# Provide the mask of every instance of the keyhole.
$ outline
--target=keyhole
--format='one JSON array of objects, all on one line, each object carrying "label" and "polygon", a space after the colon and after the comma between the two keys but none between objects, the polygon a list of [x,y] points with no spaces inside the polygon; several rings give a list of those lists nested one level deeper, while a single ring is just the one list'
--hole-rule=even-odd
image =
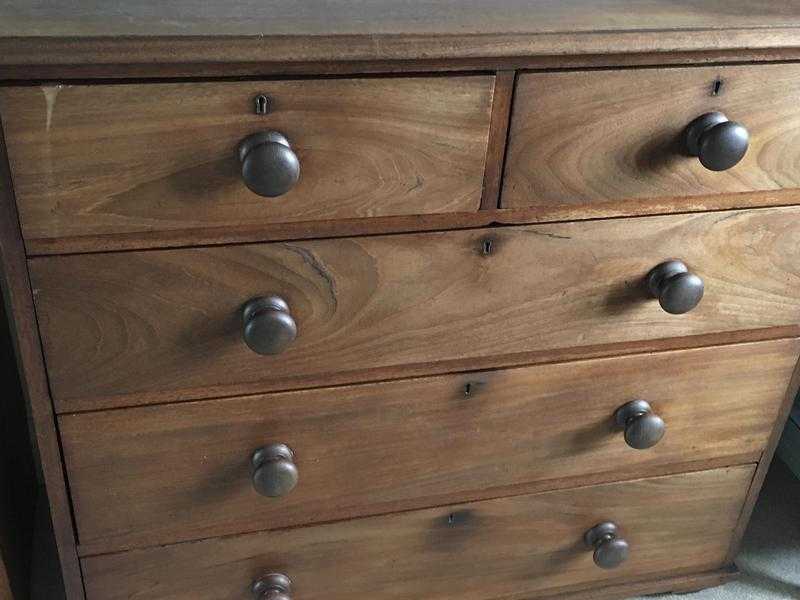
[{"label": "keyhole", "polygon": [[254,101],[255,105],[255,113],[259,115],[265,115],[269,113],[270,109],[270,101],[269,97],[263,94],[260,94],[256,96]]}]

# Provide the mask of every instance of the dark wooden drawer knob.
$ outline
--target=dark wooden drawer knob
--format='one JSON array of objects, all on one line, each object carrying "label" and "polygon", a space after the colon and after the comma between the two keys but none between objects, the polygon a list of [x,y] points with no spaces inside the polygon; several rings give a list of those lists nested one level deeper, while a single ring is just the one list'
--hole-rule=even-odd
[{"label": "dark wooden drawer knob", "polygon": [[299,473],[292,450],[284,444],[271,444],[256,451],[252,457],[252,483],[254,488],[259,494],[269,497],[281,497],[291,492],[298,483]]},{"label": "dark wooden drawer knob", "polygon": [[654,413],[649,403],[643,400],[634,400],[620,407],[615,414],[615,420],[618,426],[623,429],[625,442],[632,448],[641,450],[653,447],[663,438],[666,428],[663,419]]},{"label": "dark wooden drawer knob", "polygon": [[689,272],[688,267],[682,262],[678,260],[670,260],[660,264],[650,271],[647,277],[647,283],[648,289],[652,296],[658,299],[661,306],[666,312],[673,314],[682,314],[690,311],[698,305],[704,295],[704,281],[694,273]]},{"label": "dark wooden drawer knob", "polygon": [[589,549],[593,549],[593,558],[596,565],[603,569],[613,569],[618,567],[627,560],[629,552],[629,544],[619,536],[619,528],[614,522],[604,522],[593,527],[584,534],[584,541]]},{"label": "dark wooden drawer knob", "polygon": [[277,573],[273,573],[265,576],[253,583],[252,589],[254,600],[292,600],[291,589],[291,581],[289,577],[283,574]]},{"label": "dark wooden drawer knob", "polygon": [[299,179],[300,173],[300,165],[299,160],[285,136],[275,131],[263,131],[251,135],[240,142],[237,151],[238,158],[241,164],[243,180],[249,189],[260,196],[269,197],[278,197],[292,189]]},{"label": "dark wooden drawer knob", "polygon": [[685,131],[685,144],[686,150],[689,155],[698,157],[702,165],[711,171],[723,171],[731,168],[740,162],[747,152],[749,145],[749,134],[746,128],[741,124],[730,120],[721,112],[711,112],[703,115],[691,122]]},{"label": "dark wooden drawer knob", "polygon": [[281,354],[294,341],[297,335],[297,324],[292,316],[287,302],[279,296],[269,296],[256,298],[247,302],[243,308],[243,338],[249,348],[258,354],[267,355]]}]

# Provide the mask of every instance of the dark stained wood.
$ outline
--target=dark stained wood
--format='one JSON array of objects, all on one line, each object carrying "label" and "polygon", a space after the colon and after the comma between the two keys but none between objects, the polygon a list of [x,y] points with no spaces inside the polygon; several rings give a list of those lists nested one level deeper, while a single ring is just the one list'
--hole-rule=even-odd
[{"label": "dark stained wood", "polygon": [[[798,207],[464,231],[253,245],[38,258],[29,261],[53,394],[61,412],[372,380],[413,374],[423,368],[428,374],[533,360],[559,360],[559,350],[595,349],[599,346],[782,327],[768,336],[783,337],[797,328],[800,312],[796,299],[800,293]],[[287,299],[300,329],[297,341],[282,355],[267,357],[254,354],[241,341],[240,308],[250,297],[278,292]],[[683,316],[668,315],[644,292],[643,279],[653,266],[673,256],[686,261],[706,282],[706,297],[697,309]]]},{"label": "dark stained wood", "polygon": [[800,390],[800,361],[796,367],[789,381],[784,399],[763,453],[760,459],[741,514],[735,530],[733,540],[729,550],[729,561],[733,561],[738,553],[745,531],[753,512],[757,500],[776,450],[791,410]]},{"label": "dark stained wood", "polygon": [[20,386],[4,306],[0,302],[0,379],[3,383],[0,399],[0,600],[12,600],[12,590],[20,600],[27,597],[31,564],[31,541],[33,534],[33,521],[37,487],[36,476],[29,435],[25,404]]},{"label": "dark stained wood", "polygon": [[[797,142],[800,137],[800,119],[795,108],[800,100],[800,65],[782,64],[674,69],[593,71],[523,74],[518,77],[501,205],[508,208],[562,204],[585,206],[594,202],[643,197],[683,196],[799,188],[800,182],[794,163],[800,162]],[[752,134],[748,154],[736,167],[724,172],[710,172],[695,158],[686,155],[682,145],[682,132],[695,117],[719,109],[731,119],[742,122]],[[715,96],[714,85],[719,79],[721,87]]]},{"label": "dark stained wood", "polygon": [[[267,572],[284,571],[292,578],[296,595],[307,600],[370,597],[377,591],[399,600],[415,598],[476,600],[491,597],[518,599],[548,595],[570,586],[598,586],[721,568],[754,467],[746,466],[486,501],[295,529],[208,540],[82,559],[89,600],[112,600],[146,595],[161,600],[238,600],[253,580]],[[618,522],[631,546],[630,560],[617,570],[605,571],[596,567],[581,538],[586,529],[606,519]]]},{"label": "dark stained wood", "polygon": [[516,210],[484,210],[468,213],[438,214],[304,222],[257,226],[215,227],[188,230],[147,232],[132,234],[79,236],[29,240],[26,245],[30,256],[174,247],[353,236],[379,234],[477,228],[493,224],[528,224],[629,216],[649,216],[663,214],[787,206],[800,203],[800,190],[775,190],[766,192],[709,195],[700,197],[645,198],[594,202],[585,205],[565,204],[532,207]]},{"label": "dark stained wood", "polygon": [[264,72],[294,64],[330,62],[401,61],[456,59],[668,52],[797,48],[800,6],[797,1],[688,0],[618,2],[614,0],[510,0],[498,11],[494,0],[451,0],[433,3],[381,0],[290,3],[243,1],[219,10],[197,0],[163,4],[128,2],[124,11],[100,1],[67,7],[33,5],[17,1],[0,11],[0,63],[10,66],[141,65],[178,64],[248,63]]},{"label": "dark stained wood", "polygon": [[[31,240],[84,235],[133,234],[184,229],[258,227],[288,222],[397,215],[475,211],[479,209],[487,147],[494,78],[489,76],[429,77],[93,86],[0,87],[0,110],[6,123],[8,147],[24,239]],[[271,129],[287,135],[301,162],[301,180],[290,192],[276,199],[262,198],[245,187],[235,150],[239,142],[251,133]],[[255,115],[252,99],[261,92],[273,99],[269,115]]]},{"label": "dark stained wood", "polygon": [[[771,46],[722,50],[651,51],[631,53],[524,55],[494,58],[397,60],[393,61],[295,62],[266,63],[262,62],[200,62],[182,63],[166,62],[98,64],[90,63],[48,64],[0,64],[0,79],[8,83],[30,84],[47,81],[74,82],[140,80],[232,78],[255,78],[274,77],[380,75],[486,72],[502,70],[527,70],[626,67],[651,67],[673,65],[685,66],[690,65],[729,64],[800,61],[800,46]],[[788,31],[783,40],[788,41],[797,35]],[[187,40],[181,40],[187,55],[190,51]]]},{"label": "dark stained wood", "polygon": [[496,209],[498,205],[502,179],[511,106],[516,73],[512,71],[501,71],[496,74],[490,126],[481,205],[482,210]]},{"label": "dark stained wood", "polygon": [[[528,492],[657,474],[710,460],[725,464],[753,462],[759,459],[784,397],[784,388],[800,353],[800,339],[786,340],[568,363],[339,388],[61,416],[59,422],[77,522],[81,554],[97,554],[130,548],[411,509],[520,492],[519,484]],[[300,475],[300,485],[284,498],[272,500],[259,496],[252,488],[247,460],[256,448],[275,442],[287,443],[295,453]],[[616,408],[635,398],[647,399],[667,424],[668,434],[656,447],[643,452],[630,449],[612,421]]]},{"label": "dark stained wood", "polygon": [[69,600],[80,600],[85,597],[76,552],[73,526],[62,466],[60,450],[48,387],[23,246],[2,133],[0,128],[0,279],[6,311],[10,319],[9,325],[23,391],[30,415],[34,432],[36,449],[50,508],[60,567],[63,572],[65,591]]}]

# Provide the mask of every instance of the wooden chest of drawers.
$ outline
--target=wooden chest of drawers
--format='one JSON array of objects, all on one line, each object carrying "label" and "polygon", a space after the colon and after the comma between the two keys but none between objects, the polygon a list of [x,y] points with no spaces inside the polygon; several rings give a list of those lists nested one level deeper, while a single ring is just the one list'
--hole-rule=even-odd
[{"label": "wooden chest of drawers", "polygon": [[101,3],[66,12],[13,2],[0,9],[0,239],[4,292],[48,495],[67,600],[219,600],[612,598],[710,587],[734,576],[736,551],[800,380],[800,85],[800,3],[516,1],[259,3],[243,0],[234,4],[187,2],[177,8],[133,2],[122,17]]}]

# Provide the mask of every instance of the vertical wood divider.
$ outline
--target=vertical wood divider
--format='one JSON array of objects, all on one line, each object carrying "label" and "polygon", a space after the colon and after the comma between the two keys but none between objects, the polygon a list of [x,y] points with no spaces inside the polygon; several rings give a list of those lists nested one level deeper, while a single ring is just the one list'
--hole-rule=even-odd
[{"label": "vertical wood divider", "polygon": [[480,210],[492,210],[498,208],[502,183],[510,118],[516,75],[516,71],[506,70],[496,72],[485,167],[482,198]]},{"label": "vertical wood divider", "polygon": [[21,381],[34,431],[35,441],[48,501],[50,505],[53,527],[67,600],[83,600],[85,595],[77,553],[72,514],[61,456],[60,445],[45,368],[20,226],[15,201],[10,170],[2,128],[0,126],[0,259],[0,279]]}]

